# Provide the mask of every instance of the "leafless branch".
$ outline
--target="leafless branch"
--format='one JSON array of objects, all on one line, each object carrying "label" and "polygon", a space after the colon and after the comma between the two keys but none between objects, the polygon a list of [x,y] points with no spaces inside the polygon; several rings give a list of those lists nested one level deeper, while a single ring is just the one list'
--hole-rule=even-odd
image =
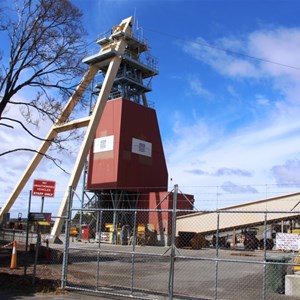
[{"label": "leafless branch", "polygon": [[17,152],[24,151],[29,152],[33,152],[42,155],[46,158],[50,160],[60,169],[67,174],[70,174],[65,169],[60,166],[61,161],[56,158],[53,157],[49,155],[41,153],[35,150],[27,148],[18,148],[16,149],[8,150],[8,151],[0,153],[0,157],[5,155]]},{"label": "leafless branch", "polygon": [[[47,118],[54,123],[62,109],[64,103],[71,94],[78,81],[78,76],[83,74],[85,67],[81,62],[86,53],[84,38],[85,34],[81,19],[82,15],[81,11],[68,0],[16,0],[6,3],[5,16],[3,4],[0,4],[0,30],[7,35],[9,45],[2,43],[0,47],[0,59],[1,63],[0,74],[0,125],[14,130],[14,126],[1,121],[9,121],[20,125],[32,138],[45,141],[27,128],[21,120],[9,118],[5,115],[5,111],[11,106],[19,106],[22,118],[28,123],[37,126]],[[67,149],[61,143],[80,137],[75,132],[66,137],[54,139],[51,143],[61,150]],[[32,97],[20,102],[15,96],[25,89],[30,89]],[[8,59],[7,61],[2,61],[2,51]],[[83,98],[83,105],[86,105]]]},{"label": "leafless branch", "polygon": [[23,123],[18,120],[12,119],[13,118],[2,117],[2,120],[6,120],[17,123],[30,135],[36,139],[42,141],[46,141],[51,142],[54,140],[49,140],[41,138],[33,134]]}]

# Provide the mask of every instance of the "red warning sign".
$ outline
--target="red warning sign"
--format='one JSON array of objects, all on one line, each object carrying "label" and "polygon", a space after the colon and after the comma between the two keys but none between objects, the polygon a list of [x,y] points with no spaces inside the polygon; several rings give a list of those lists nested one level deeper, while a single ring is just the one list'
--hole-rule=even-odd
[{"label": "red warning sign", "polygon": [[33,190],[32,195],[35,196],[50,197],[54,197],[55,193],[55,186],[56,182],[55,181],[41,180],[34,180],[33,186]]}]

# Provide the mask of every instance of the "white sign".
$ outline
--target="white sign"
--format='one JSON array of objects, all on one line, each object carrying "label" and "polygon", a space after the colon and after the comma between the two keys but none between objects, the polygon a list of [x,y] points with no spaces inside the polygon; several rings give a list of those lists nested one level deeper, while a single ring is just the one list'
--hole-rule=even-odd
[{"label": "white sign", "polygon": [[286,250],[299,251],[300,249],[300,234],[279,233],[278,233],[276,233],[276,250]]},{"label": "white sign", "polygon": [[114,144],[114,136],[112,135],[110,136],[108,136],[94,139],[94,143],[93,152],[96,153],[100,152],[109,151],[113,150]]},{"label": "white sign", "polygon": [[139,139],[133,138],[132,141],[132,152],[138,154],[150,157],[152,156],[152,143],[147,142]]}]

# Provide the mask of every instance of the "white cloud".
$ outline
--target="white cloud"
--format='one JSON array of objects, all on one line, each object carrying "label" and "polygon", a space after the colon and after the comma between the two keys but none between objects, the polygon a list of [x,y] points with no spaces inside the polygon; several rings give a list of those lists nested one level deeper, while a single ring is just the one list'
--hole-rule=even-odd
[{"label": "white cloud", "polygon": [[221,187],[225,192],[234,193],[251,193],[255,194],[258,193],[256,189],[248,185],[242,186],[237,185],[229,181],[230,182],[224,182]]},{"label": "white cloud", "polygon": [[[166,150],[170,177],[172,177],[174,182],[178,182],[184,191],[195,194],[196,206],[203,208],[203,204],[209,207],[217,202],[219,207],[267,197],[290,192],[298,189],[299,181],[295,179],[298,164],[286,163],[288,158],[295,162],[300,156],[299,136],[300,130],[299,109],[290,107],[290,110],[279,110],[273,111],[265,118],[236,129],[229,134],[225,131],[216,129],[222,127],[224,123],[213,124],[213,127],[203,121],[200,128],[197,127],[197,119],[191,126],[187,126],[184,118],[177,119],[177,128],[184,128],[185,133],[190,131],[190,135],[180,134],[180,131],[175,131],[173,139],[166,144]],[[267,187],[276,185],[271,194]],[[174,147],[177,143],[180,135],[180,147]],[[197,138],[202,136],[206,137],[199,142]],[[294,185],[286,186],[287,183],[293,183]],[[229,188],[227,182],[231,183]],[[220,175],[215,177],[212,175]]]},{"label": "white cloud", "polygon": [[202,83],[198,78],[192,77],[189,80],[189,88],[192,94],[199,96],[202,96],[206,98],[210,99],[213,97],[211,93],[206,89],[204,88]]},{"label": "white cloud", "polygon": [[270,105],[270,102],[268,98],[264,95],[257,94],[259,95],[255,95],[256,101],[256,102],[258,105],[258,106],[262,107],[260,106],[265,106],[265,107]]},{"label": "white cloud", "polygon": [[[296,74],[293,68],[281,66],[279,65],[286,65],[300,69],[300,28],[280,28],[255,31],[248,36],[248,48],[251,55],[264,59],[268,62],[261,62],[264,71],[273,76],[289,75],[293,78]],[[274,64],[269,62],[275,62]]]},{"label": "white cloud", "polygon": [[[224,39],[215,41],[217,46],[212,47],[202,38],[198,38],[193,42],[187,43],[183,46],[183,50],[187,53],[194,57],[198,60],[209,65],[221,74],[228,76],[237,77],[259,77],[259,73],[257,69],[254,64],[248,61],[243,58],[235,57],[232,53],[221,50],[226,49],[224,44]],[[233,45],[237,40],[232,40]],[[227,40],[225,44],[228,44],[228,40]]]},{"label": "white cloud", "polygon": [[215,172],[214,176],[232,175],[251,177],[251,172],[248,171],[235,168],[236,169],[226,168],[220,168]]},{"label": "white cloud", "polygon": [[241,96],[239,94],[236,90],[234,86],[230,85],[228,87],[227,85],[227,90],[230,95],[234,98],[236,99],[240,99]]},{"label": "white cloud", "polygon": [[294,160],[290,160],[286,161],[283,165],[276,165],[272,167],[271,172],[272,172],[275,179],[278,184],[295,184],[300,185],[300,175],[299,177],[300,171],[300,160],[298,159],[292,159]]},{"label": "white cloud", "polygon": [[174,134],[174,139],[167,140],[165,149],[166,151],[166,155],[171,163],[175,163],[179,160],[181,161],[187,156],[193,153],[195,149],[203,148],[205,145],[209,144],[210,140],[214,138],[214,129],[206,124],[204,120],[198,119],[187,119],[180,113],[176,111],[174,118],[175,121],[172,130]]},{"label": "white cloud", "polygon": [[209,65],[220,74],[225,75],[234,79],[238,78],[259,80],[260,79],[271,79],[272,88],[285,96],[288,101],[294,103],[300,103],[300,78],[299,74],[300,70],[300,28],[276,28],[278,29],[259,30],[251,33],[247,36],[239,37],[221,38],[209,43],[199,36],[194,42],[187,43],[183,46],[183,50],[197,60]]}]

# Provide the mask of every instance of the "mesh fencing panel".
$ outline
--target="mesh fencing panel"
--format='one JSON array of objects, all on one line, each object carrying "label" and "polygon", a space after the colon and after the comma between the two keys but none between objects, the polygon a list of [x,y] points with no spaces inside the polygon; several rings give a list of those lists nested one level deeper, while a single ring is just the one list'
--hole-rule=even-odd
[{"label": "mesh fencing panel", "polygon": [[94,227],[95,233],[92,238],[86,234],[70,243],[66,287],[116,295],[146,299],[163,299],[167,297],[177,299],[285,299],[297,299],[295,292],[286,281],[287,276],[294,276],[298,257],[295,251],[277,249],[276,236],[280,233],[289,236],[287,223],[291,221],[286,212],[248,211],[211,211],[199,212],[187,215],[187,211],[159,210],[98,210],[93,211],[95,222]]},{"label": "mesh fencing panel", "polygon": [[35,233],[30,236],[27,251],[25,249],[24,232],[18,232],[18,264],[16,269],[10,269],[10,264],[12,249],[12,241],[17,239],[16,232],[4,232],[7,247],[2,248],[1,272],[8,272],[23,275],[25,270],[30,282],[34,279],[34,284],[46,288],[62,285],[64,288],[105,294],[144,299],[275,299],[300,299],[300,276],[296,274],[300,271],[299,234],[296,227],[298,215],[296,211],[294,215],[289,212],[251,211],[211,211],[195,212],[164,210],[129,209],[125,210],[101,209],[78,210],[72,209],[72,215],[61,236],[63,244],[56,244],[47,242],[50,233],[42,232],[39,244]]}]

